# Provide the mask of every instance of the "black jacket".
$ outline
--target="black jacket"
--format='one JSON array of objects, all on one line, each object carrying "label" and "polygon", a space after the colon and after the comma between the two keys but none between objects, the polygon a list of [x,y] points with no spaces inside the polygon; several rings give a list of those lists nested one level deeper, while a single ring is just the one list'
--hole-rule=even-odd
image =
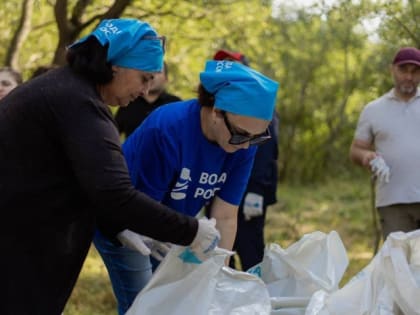
[{"label": "black jacket", "polygon": [[180,101],[181,99],[174,95],[164,92],[159,95],[159,96],[153,103],[149,103],[141,96],[137,98],[126,107],[119,107],[115,117],[120,134],[121,133],[125,134],[127,138],[142,122],[153,110],[162,105],[173,102]]},{"label": "black jacket", "polygon": [[197,220],[180,214],[154,202],[132,186],[123,155],[120,148],[118,131],[110,111],[102,102],[93,85],[65,67],[47,73],[19,86],[0,101],[0,210],[3,214],[0,226],[0,277],[2,281],[0,296],[0,314],[57,315],[61,313],[76,281],[89,248],[96,222],[104,234],[112,238],[120,231],[127,228],[159,240],[186,245],[192,242],[198,227]]},{"label": "black jacket", "polygon": [[258,147],[246,192],[253,192],[262,195],[264,198],[264,207],[273,204],[277,201],[276,197],[277,183],[278,178],[277,174],[278,170],[277,164],[278,156],[278,138],[279,120],[276,113],[275,113],[272,121],[269,126],[270,133],[272,138],[267,142]]}]

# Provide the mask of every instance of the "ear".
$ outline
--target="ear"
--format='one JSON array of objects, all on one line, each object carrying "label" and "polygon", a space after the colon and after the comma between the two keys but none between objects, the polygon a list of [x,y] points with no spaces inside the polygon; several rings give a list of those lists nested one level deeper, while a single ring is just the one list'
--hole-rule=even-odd
[{"label": "ear", "polygon": [[223,119],[223,114],[221,110],[219,109],[217,109],[213,107],[212,110],[212,115],[215,115],[213,116],[219,119]]},{"label": "ear", "polygon": [[112,68],[113,75],[115,75],[120,69],[120,67],[115,65],[112,65],[111,69]]}]

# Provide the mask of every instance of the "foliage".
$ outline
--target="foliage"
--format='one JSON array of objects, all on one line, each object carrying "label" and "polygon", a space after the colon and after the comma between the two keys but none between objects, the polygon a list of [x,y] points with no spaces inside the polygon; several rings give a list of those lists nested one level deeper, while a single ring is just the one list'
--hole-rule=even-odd
[{"label": "foliage", "polygon": [[[352,174],[355,168],[348,161],[348,151],[360,111],[365,104],[387,91],[393,85],[387,68],[397,48],[403,45],[419,46],[420,2],[412,0],[371,0],[353,1],[337,0],[331,4],[321,1],[309,7],[292,6],[289,1],[233,0],[126,0],[122,1],[74,0],[35,0],[32,21],[32,29],[19,53],[20,67],[26,79],[37,66],[48,64],[57,59],[57,47],[61,49],[75,36],[82,36],[88,33],[102,17],[108,17],[116,14],[125,17],[135,17],[149,22],[162,34],[166,35],[168,39],[166,58],[169,68],[170,83],[169,90],[185,99],[195,97],[200,73],[206,60],[212,58],[213,53],[220,48],[243,51],[251,61],[251,66],[280,82],[277,109],[280,115],[280,151],[279,170],[280,180],[303,182],[319,181],[335,174]],[[7,48],[18,25],[21,1],[9,0],[0,7],[0,13],[4,17],[0,22],[3,31],[0,36],[4,44],[0,49],[0,58],[5,59]],[[367,27],[375,21],[379,21],[377,30]]]},{"label": "foliage", "polygon": [[94,247],[92,245],[87,259],[84,264],[81,274],[79,277],[76,287],[64,311],[64,315],[113,315],[117,314],[116,307],[116,300],[113,294],[109,278],[105,267],[100,256]]},{"label": "foliage", "polygon": [[[290,5],[290,1],[274,1],[277,5],[272,7],[272,0],[127,0],[122,4],[127,4],[119,14],[124,17],[134,17],[147,21],[168,38],[166,58],[170,71],[170,91],[186,99],[194,97],[199,75],[205,62],[219,48],[243,51],[251,61],[251,66],[280,82],[277,109],[280,114],[280,151],[279,170],[282,183],[279,190],[280,202],[272,208],[268,216],[266,240],[286,246],[308,232],[315,230],[337,230],[348,250],[351,262],[344,283],[370,260],[373,245],[368,181],[357,167],[350,165],[347,155],[359,114],[365,104],[387,91],[392,85],[388,67],[394,53],[401,46],[420,46],[420,2],[415,0],[363,0],[355,1],[337,0],[331,5],[322,0],[307,8]],[[55,60],[57,49],[74,36],[82,36],[88,33],[102,17],[112,14],[111,8],[123,2],[116,0],[34,0],[31,31],[19,51],[19,65],[24,77],[28,78],[37,66],[49,64]],[[92,249],[65,315],[94,314],[115,314],[115,303],[105,270],[96,252]],[[7,0],[0,7],[1,46],[0,59],[3,63],[19,23],[22,1]],[[66,40],[59,36],[59,23],[67,27],[78,27],[75,33],[70,29]],[[57,24],[56,9],[63,10]],[[377,30],[370,27],[375,21],[379,21]]]},{"label": "foliage", "polygon": [[379,33],[384,40],[392,49],[396,50],[400,45],[420,47],[420,3],[415,0],[399,1],[393,0],[391,1],[379,1],[376,8],[378,14],[383,18],[380,26]]}]

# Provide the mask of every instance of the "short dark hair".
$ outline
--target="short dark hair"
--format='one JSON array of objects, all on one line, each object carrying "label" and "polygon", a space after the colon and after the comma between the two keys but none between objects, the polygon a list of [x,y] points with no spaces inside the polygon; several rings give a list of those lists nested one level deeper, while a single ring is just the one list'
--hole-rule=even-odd
[{"label": "short dark hair", "polygon": [[209,92],[204,88],[202,84],[199,84],[198,89],[198,100],[199,104],[203,107],[213,107],[214,105],[215,100],[214,95]]},{"label": "short dark hair", "polygon": [[162,70],[166,78],[168,78],[168,66],[165,60],[163,63],[163,70]]},{"label": "short dark hair", "polygon": [[22,83],[23,82],[22,75],[17,71],[10,67],[2,67],[4,68],[0,68],[0,72],[6,72],[10,74],[18,85]]},{"label": "short dark hair", "polygon": [[67,52],[66,57],[67,62],[72,70],[96,84],[105,84],[110,82],[113,78],[112,64],[107,61],[107,55],[108,45],[102,46],[98,40],[93,36],[89,36],[85,41],[76,44],[70,47]]},{"label": "short dark hair", "polygon": [[59,67],[58,65],[52,64],[50,65],[43,65],[36,68],[33,72],[30,78],[32,79],[45,73],[49,71]]}]

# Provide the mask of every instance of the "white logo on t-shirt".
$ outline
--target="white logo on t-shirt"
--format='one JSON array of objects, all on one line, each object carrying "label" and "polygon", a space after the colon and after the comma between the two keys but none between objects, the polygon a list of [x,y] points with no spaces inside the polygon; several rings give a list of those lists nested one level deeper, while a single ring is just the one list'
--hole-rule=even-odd
[{"label": "white logo on t-shirt", "polygon": [[[198,182],[199,186],[195,188],[195,191],[192,198],[200,198],[208,200],[215,196],[218,190],[221,190],[220,185],[226,182],[227,176],[226,172],[220,173],[222,174],[202,172],[199,177]],[[181,173],[177,181],[171,191],[170,195],[172,199],[177,200],[181,200],[187,197],[186,193],[189,187],[189,184],[192,180],[190,175],[191,171],[185,167],[181,169]]]},{"label": "white logo on t-shirt", "polygon": [[190,169],[186,168],[182,168],[180,176],[170,194],[172,199],[177,200],[185,199],[186,197],[186,193],[185,193],[188,188],[188,183],[192,180],[190,176]]}]

